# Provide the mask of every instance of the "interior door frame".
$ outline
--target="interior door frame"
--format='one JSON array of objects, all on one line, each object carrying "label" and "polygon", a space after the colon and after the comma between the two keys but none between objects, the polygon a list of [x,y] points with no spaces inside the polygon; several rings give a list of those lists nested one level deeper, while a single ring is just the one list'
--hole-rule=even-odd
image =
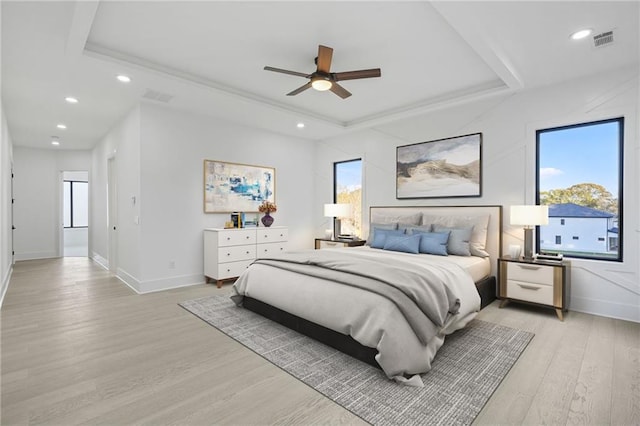
[{"label": "interior door frame", "polygon": [[108,259],[109,269],[113,274],[117,273],[118,265],[118,248],[117,219],[117,188],[116,157],[112,156],[107,159],[107,208],[108,216],[107,220],[108,240]]}]

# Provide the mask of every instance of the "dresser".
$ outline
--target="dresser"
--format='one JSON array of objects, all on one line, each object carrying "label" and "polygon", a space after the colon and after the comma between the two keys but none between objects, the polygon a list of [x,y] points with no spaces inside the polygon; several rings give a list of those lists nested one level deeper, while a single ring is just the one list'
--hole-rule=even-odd
[{"label": "dresser", "polygon": [[207,282],[215,281],[219,289],[225,280],[235,279],[257,258],[275,255],[286,250],[288,238],[288,229],[284,227],[261,227],[257,228],[226,229],[216,228],[208,228],[204,230],[204,272]]},{"label": "dresser", "polygon": [[568,303],[570,284],[570,261],[557,262],[529,261],[521,259],[501,258],[499,262],[499,269],[500,283],[498,296],[503,299],[500,305],[501,309],[510,301],[531,303],[554,308],[559,319],[563,321],[563,312],[568,310]]}]

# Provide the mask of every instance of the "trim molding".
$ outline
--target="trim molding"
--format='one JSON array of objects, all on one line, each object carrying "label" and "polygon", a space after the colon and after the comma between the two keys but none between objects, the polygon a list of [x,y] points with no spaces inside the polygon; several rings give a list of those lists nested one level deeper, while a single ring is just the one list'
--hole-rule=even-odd
[{"label": "trim molding", "polygon": [[185,275],[147,281],[139,282],[139,293],[148,293],[166,290],[176,288],[197,285],[205,283],[204,275],[200,274],[194,274],[190,275]]},{"label": "trim molding", "polygon": [[16,262],[19,261],[32,260],[43,259],[56,258],[61,257],[54,251],[46,251],[44,252],[18,253],[15,254],[14,259]]},{"label": "trim molding", "polygon": [[2,283],[2,290],[0,296],[0,310],[2,307],[3,301],[9,286],[9,284],[12,274],[13,268],[13,264],[10,264],[7,272],[3,278]]},{"label": "trim molding", "polygon": [[578,297],[571,297],[569,304],[569,312],[574,311],[599,316],[640,323],[640,311],[636,304],[623,304],[600,300]]},{"label": "trim molding", "polygon": [[109,261],[97,253],[96,252],[92,252],[91,259],[106,270],[109,270]]}]

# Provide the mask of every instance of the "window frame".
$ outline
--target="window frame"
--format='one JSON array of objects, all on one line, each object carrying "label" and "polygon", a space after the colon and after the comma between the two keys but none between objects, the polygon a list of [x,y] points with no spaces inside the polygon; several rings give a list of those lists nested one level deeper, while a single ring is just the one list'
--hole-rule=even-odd
[{"label": "window frame", "polygon": [[[349,163],[359,161],[361,162],[361,177],[362,175],[363,167],[364,163],[362,157],[358,157],[360,158],[355,158],[347,160],[337,161],[333,162],[333,202],[334,204],[338,202],[338,196],[337,189],[338,191],[337,176],[337,170],[340,164]],[[363,196],[362,192],[364,189],[364,183],[361,179],[361,199],[360,201],[362,205]],[[360,221],[360,226],[362,227],[362,216],[361,214]],[[362,234],[362,229],[361,227],[360,231]],[[360,239],[363,235],[359,235]],[[335,228],[335,222],[334,224],[334,230]]]},{"label": "window frame", "polygon": [[[617,196],[618,204],[618,234],[617,257],[587,256],[583,256],[573,253],[569,254],[563,253],[564,257],[589,260],[598,260],[612,262],[624,262],[623,251],[623,219],[624,173],[624,126],[625,116],[618,117],[573,124],[540,129],[535,130],[536,144],[535,185],[535,201],[536,205],[540,205],[540,136],[545,133],[576,128],[603,124],[617,122],[619,127],[618,138],[618,169],[617,173],[618,183],[618,193],[612,195]],[[535,245],[536,252],[540,253],[540,226],[536,226],[536,238]]]},{"label": "window frame", "polygon": [[[64,179],[62,184],[69,182],[70,184],[69,194],[70,204],[69,209],[71,226],[63,226],[64,229],[75,229],[88,228],[88,225],[84,226],[74,226],[74,219],[73,208],[74,204],[73,197],[73,189],[74,183],[83,183],[87,184],[87,192],[88,190],[88,181],[74,180]],[[63,210],[64,212],[64,205]]]}]

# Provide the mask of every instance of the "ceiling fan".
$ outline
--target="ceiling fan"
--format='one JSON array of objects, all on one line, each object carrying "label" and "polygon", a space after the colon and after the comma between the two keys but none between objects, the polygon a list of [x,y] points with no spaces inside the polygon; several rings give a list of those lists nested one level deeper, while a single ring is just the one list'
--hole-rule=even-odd
[{"label": "ceiling fan", "polygon": [[312,87],[316,90],[321,91],[329,90],[344,99],[352,94],[339,84],[338,81],[368,78],[381,77],[381,72],[380,68],[335,73],[330,72],[330,68],[332,59],[333,49],[319,44],[318,55],[315,59],[317,67],[316,71],[310,74],[266,66],[265,65],[264,70],[293,75],[310,79],[306,84],[288,93],[287,96],[294,96]]}]

